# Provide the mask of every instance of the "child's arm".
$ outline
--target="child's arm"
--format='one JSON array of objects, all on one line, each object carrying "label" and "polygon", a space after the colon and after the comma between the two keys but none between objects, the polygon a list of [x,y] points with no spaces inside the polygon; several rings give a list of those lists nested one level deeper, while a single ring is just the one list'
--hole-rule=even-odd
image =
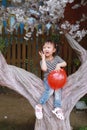
[{"label": "child's arm", "polygon": [[67,65],[68,64],[64,61],[65,62],[58,63],[56,66],[55,70],[60,70],[62,66],[63,67],[66,67]]},{"label": "child's arm", "polygon": [[45,57],[44,53],[42,51],[40,52],[39,53],[42,59],[41,66],[42,71],[47,71],[47,67]]}]

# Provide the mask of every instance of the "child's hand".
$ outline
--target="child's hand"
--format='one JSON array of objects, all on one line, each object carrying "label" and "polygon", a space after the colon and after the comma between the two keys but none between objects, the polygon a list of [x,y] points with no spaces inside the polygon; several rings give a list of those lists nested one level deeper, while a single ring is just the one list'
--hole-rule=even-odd
[{"label": "child's hand", "polygon": [[67,64],[65,61],[64,62],[58,63],[56,66],[55,70],[60,70],[61,68],[66,66]]},{"label": "child's hand", "polygon": [[45,54],[41,51],[39,51],[39,54],[44,61],[45,59]]},{"label": "child's hand", "polygon": [[57,64],[55,70],[60,70],[61,69],[60,65]]}]

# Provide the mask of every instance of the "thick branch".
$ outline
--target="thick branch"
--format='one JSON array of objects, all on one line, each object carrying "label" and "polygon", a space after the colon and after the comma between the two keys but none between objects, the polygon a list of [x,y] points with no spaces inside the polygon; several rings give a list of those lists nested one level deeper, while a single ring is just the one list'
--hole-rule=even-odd
[{"label": "thick branch", "polygon": [[71,111],[79,99],[80,100],[87,92],[87,61],[85,61],[85,63],[81,65],[81,67],[77,70],[79,71],[77,71],[73,74],[68,77],[67,83],[63,89],[63,106],[65,110],[66,112],[68,108],[68,111],[69,109],[68,115],[70,111],[71,113]]},{"label": "thick branch", "polygon": [[78,56],[82,64],[87,58],[87,51],[75,40],[68,34],[65,34],[66,38],[67,38],[68,42],[73,49],[74,49]]},{"label": "thick branch", "polygon": [[[35,102],[38,102],[40,96],[43,91],[43,84],[42,80],[33,74],[26,71],[22,69],[15,66],[8,65],[5,60],[2,54],[0,52],[0,85],[5,86],[13,90],[14,90],[25,97],[26,98],[27,98],[29,102],[30,102],[33,107],[35,107],[33,106],[37,103]],[[4,65],[4,70],[3,68]]]}]

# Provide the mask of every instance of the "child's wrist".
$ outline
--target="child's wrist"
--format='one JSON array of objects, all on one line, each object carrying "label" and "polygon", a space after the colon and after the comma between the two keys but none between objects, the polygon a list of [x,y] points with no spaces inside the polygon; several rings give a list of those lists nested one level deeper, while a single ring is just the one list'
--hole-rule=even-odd
[{"label": "child's wrist", "polygon": [[45,61],[45,57],[41,59],[43,60],[44,61]]}]

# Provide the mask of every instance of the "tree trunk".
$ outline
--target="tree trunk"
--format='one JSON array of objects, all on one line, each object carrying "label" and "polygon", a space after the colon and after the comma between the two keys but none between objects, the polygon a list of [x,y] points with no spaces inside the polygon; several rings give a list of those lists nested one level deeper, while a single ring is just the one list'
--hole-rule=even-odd
[{"label": "tree trunk", "polygon": [[[67,34],[65,35],[71,47],[76,51],[81,62],[81,66],[80,67],[75,73],[71,75],[67,78],[67,82],[63,89],[62,90],[62,106],[64,113],[65,119],[64,121],[58,120],[52,112],[53,106],[53,97],[50,98],[48,102],[44,105],[43,110],[44,116],[42,120],[37,120],[36,118],[35,129],[36,130],[71,130],[70,121],[70,114],[73,108],[79,99],[84,96],[87,92],[87,55],[87,51],[78,44],[70,35]],[[6,62],[1,52],[0,53],[0,85],[5,86],[21,94],[22,95],[29,101],[33,108],[34,108],[36,104],[37,104],[40,97],[44,90],[43,84],[42,80],[33,74],[15,66],[9,65]]]}]

